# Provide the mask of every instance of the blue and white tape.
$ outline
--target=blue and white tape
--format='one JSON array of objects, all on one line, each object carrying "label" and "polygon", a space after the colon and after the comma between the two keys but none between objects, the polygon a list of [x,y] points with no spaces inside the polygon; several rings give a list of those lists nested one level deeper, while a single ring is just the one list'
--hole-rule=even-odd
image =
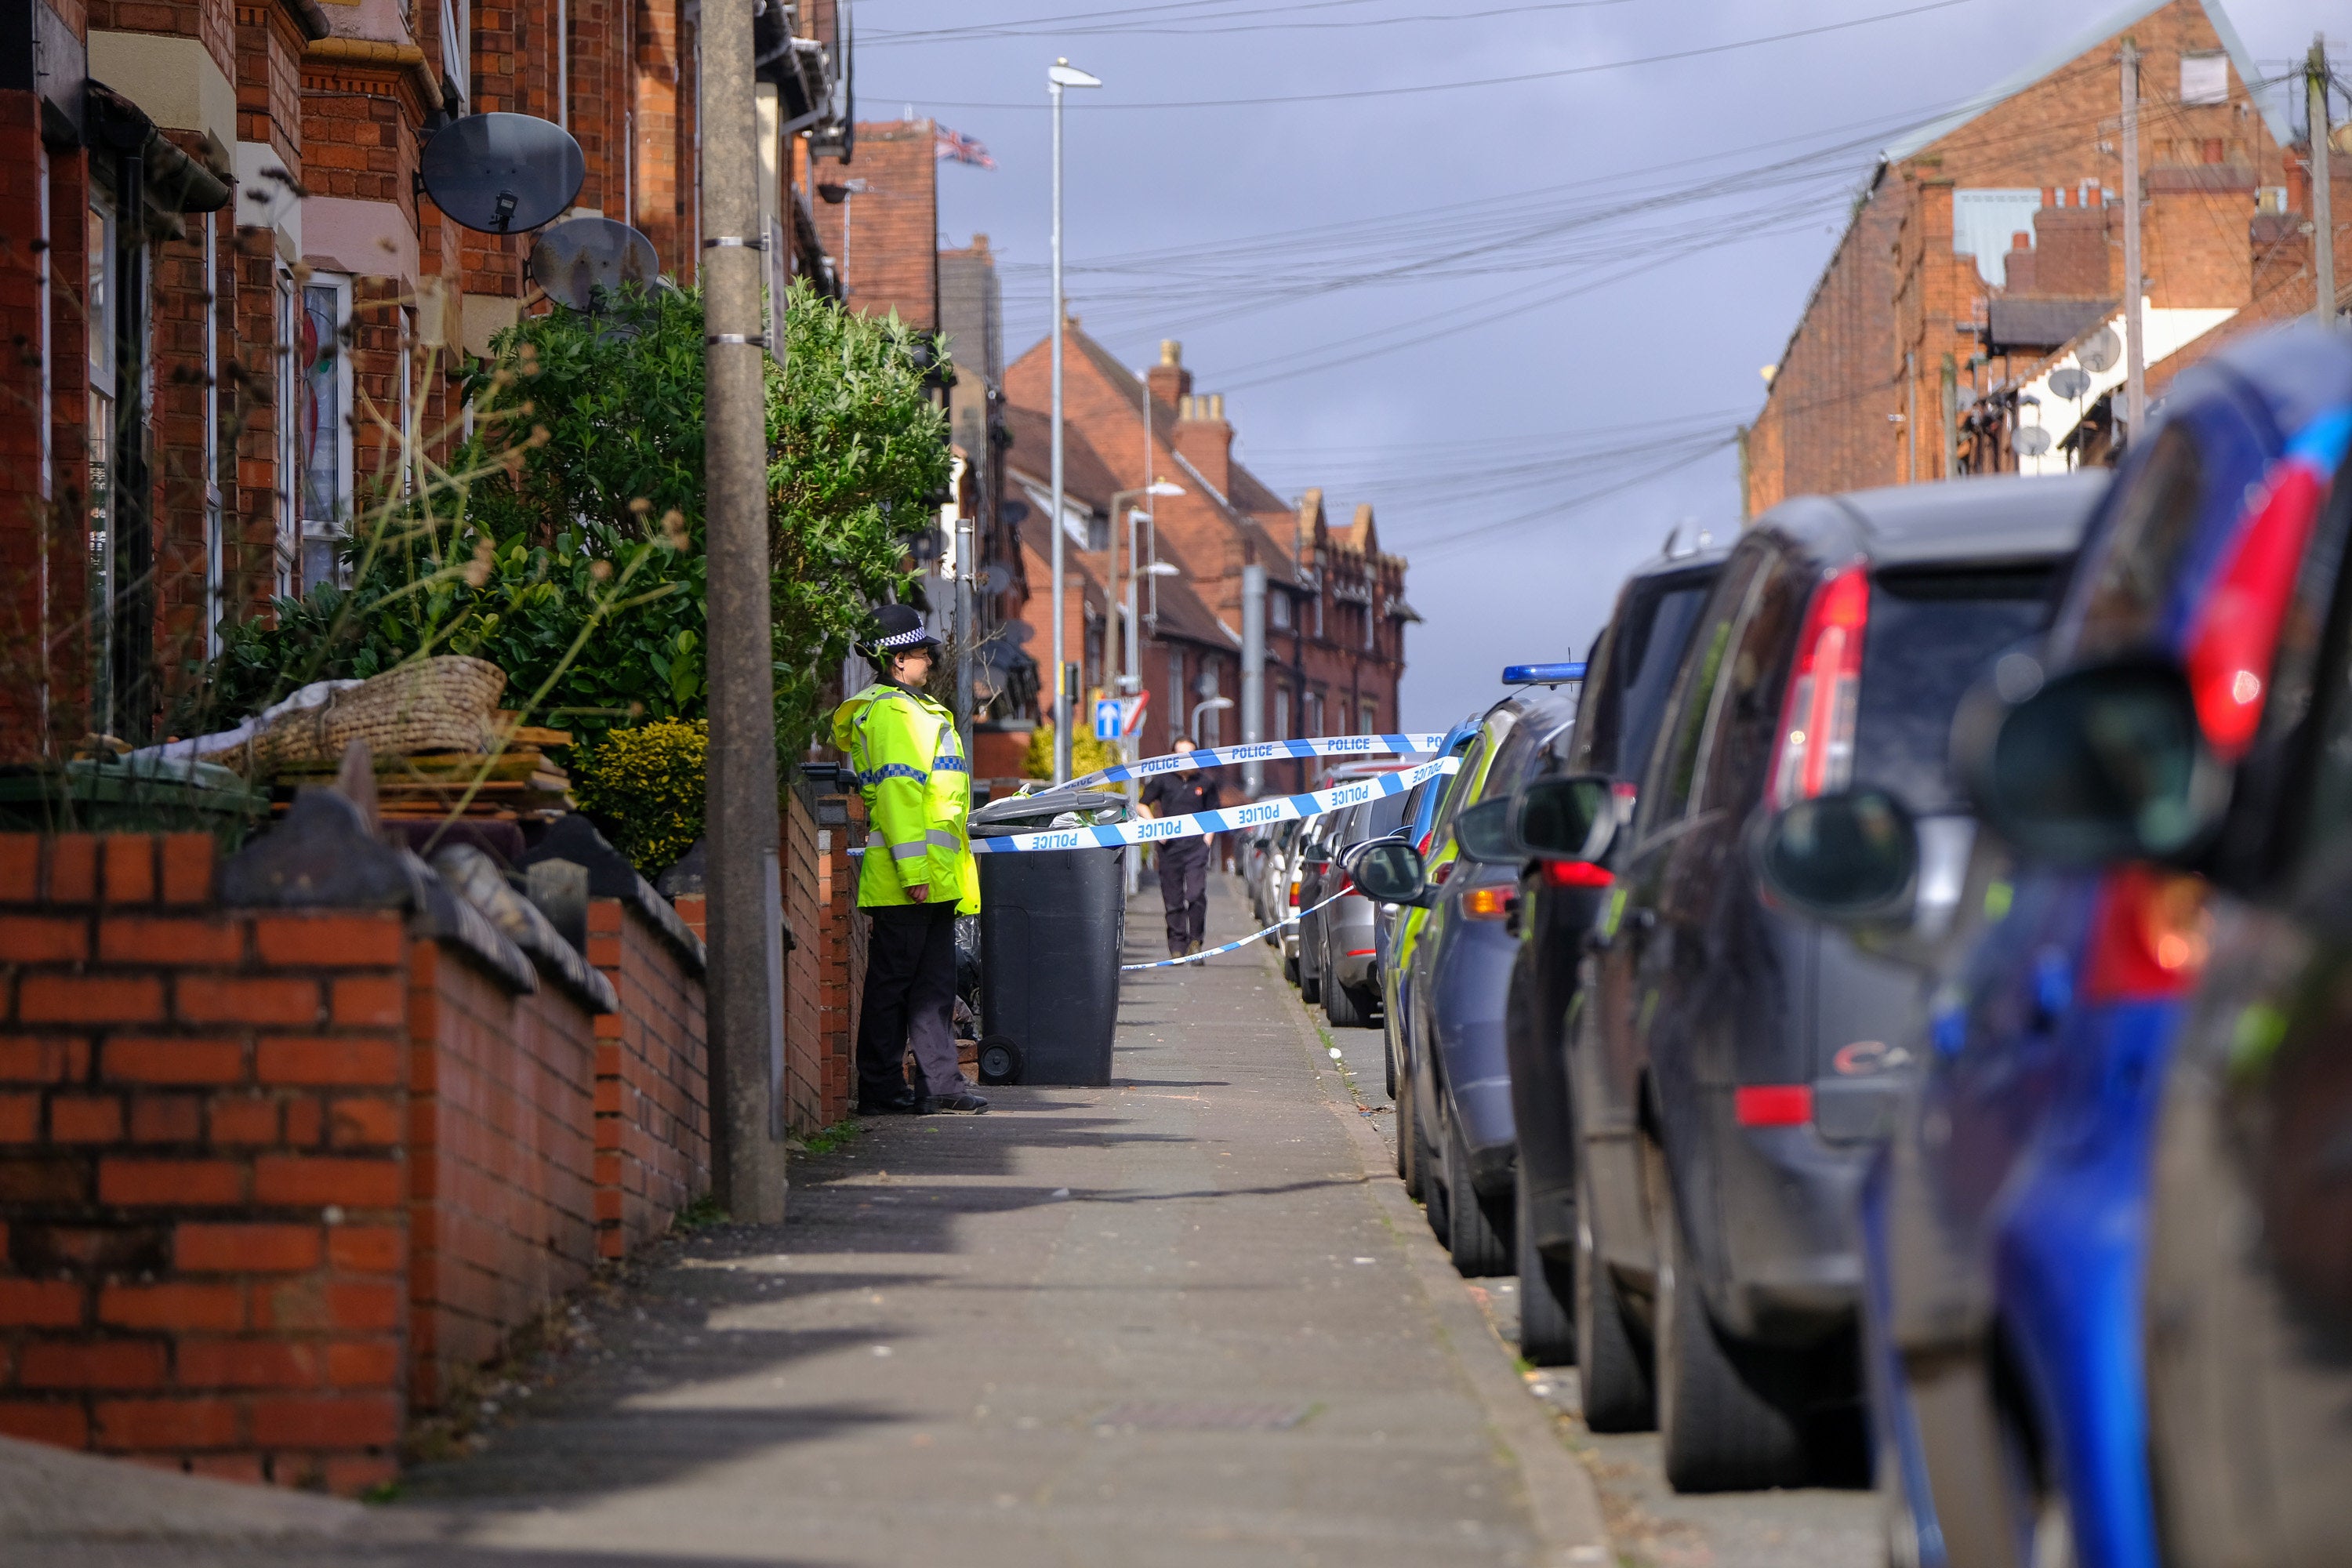
[{"label": "blue and white tape", "polygon": [[1304,820],[1381,797],[1403,793],[1431,779],[1458,771],[1461,758],[1444,757],[1406,769],[1338,784],[1323,790],[1178,816],[1055,829],[972,839],[970,846],[974,855],[1072,850],[1148,843],[1213,835],[1287,820]]},{"label": "blue and white tape", "polygon": [[1107,784],[1261,761],[1328,757],[1376,756],[1436,752],[1446,739],[1443,733],[1333,736],[1257,742],[1166,755],[1103,769],[1071,782],[1070,789],[1090,789]]},{"label": "blue and white tape", "polygon": [[1200,962],[1242,949],[1301,919],[1304,914],[1320,910],[1345,896],[1352,888],[1345,888],[1306,910],[1294,911],[1283,920],[1235,941],[1187,956],[1147,963],[1120,965],[1121,973],[1165,968]]}]

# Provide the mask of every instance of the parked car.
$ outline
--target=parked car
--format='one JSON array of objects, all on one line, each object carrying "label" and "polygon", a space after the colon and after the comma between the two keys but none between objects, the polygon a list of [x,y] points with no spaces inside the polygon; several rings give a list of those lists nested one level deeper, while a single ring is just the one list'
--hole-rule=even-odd
[{"label": "parked car", "polygon": [[[1958,697],[1996,656],[2042,627],[2053,578],[2074,549],[2105,475],[1985,479],[1791,500],[1759,519],[1727,559],[1689,644],[1614,867],[1617,876],[1569,1054],[1579,1149],[1578,1350],[1587,1420],[1600,1430],[1658,1425],[1668,1480],[1684,1491],[1782,1485],[1862,1469],[1855,1323],[1860,1272],[1853,1215],[1859,1183],[1908,1075],[1883,1042],[1906,1037],[1920,1007],[1914,973],[1762,896],[1746,850],[1759,813],[1864,781],[1894,792],[1922,821],[1927,847],[1918,921],[1948,921],[1971,826],[1947,766],[1947,738]],[[1548,847],[1597,861],[1589,839]],[[1613,801],[1613,779],[1580,782]]]},{"label": "parked car", "polygon": [[[1517,1148],[1513,1252],[1519,1275],[1520,1353],[1537,1364],[1562,1364],[1574,1360],[1574,1324],[1569,1310],[1576,1236],[1575,1151],[1566,1060],[1567,1026],[1589,936],[1606,903],[1612,875],[1606,868],[1570,860],[1525,861],[1514,924],[1519,938],[1505,1007],[1505,1037]],[[1660,725],[1674,675],[1726,552],[1718,550],[1663,558],[1638,570],[1625,584],[1587,660],[1576,724],[1543,750],[1538,774],[1601,773],[1619,781],[1622,799],[1630,799]]]},{"label": "parked car", "polygon": [[[1303,1001],[1331,1010],[1330,980],[1332,957],[1331,921],[1335,917],[1361,922],[1369,918],[1370,903],[1344,897],[1327,905],[1349,885],[1343,869],[1336,863],[1339,853],[1362,837],[1360,826],[1368,812],[1381,812],[1390,832],[1404,819],[1407,797],[1402,794],[1334,812],[1306,824],[1307,847],[1301,855],[1298,897],[1299,985]],[[1318,788],[1400,771],[1402,764],[1386,761],[1339,764],[1318,782]],[[1343,996],[1336,1020],[1351,1026],[1377,1008],[1377,998],[1363,997],[1363,962],[1351,962],[1350,973],[1362,1006]]]},{"label": "parked car", "polygon": [[[1381,1009],[1377,957],[1378,907],[1349,880],[1335,860],[1336,887],[1328,879],[1317,890],[1318,900],[1335,890],[1339,896],[1318,916],[1318,968],[1323,977],[1321,999],[1328,1021],[1335,1027],[1372,1026]],[[1432,780],[1402,793],[1383,796],[1349,809],[1332,837],[1335,857],[1370,839],[1397,836],[1414,815],[1423,795],[1435,788]]]},{"label": "parked car", "polygon": [[1515,1143],[1507,1063],[1503,1041],[1504,1007],[1517,941],[1505,923],[1517,902],[1517,866],[1465,856],[1459,829],[1463,812],[1485,801],[1505,799],[1530,774],[1548,745],[1574,721],[1575,688],[1539,686],[1522,689],[1488,710],[1456,776],[1452,808],[1439,816],[1440,843],[1410,937],[1399,946],[1392,966],[1410,1004],[1391,1008],[1391,1034],[1399,1064],[1399,1137],[1412,1140],[1428,1222],[1465,1276],[1508,1272]]},{"label": "parked car", "polygon": [[[1930,1564],[2315,1563],[2352,1560],[2341,1477],[2352,1472],[2343,1187],[2316,1152],[2349,1102],[2328,982],[2345,866],[2336,858],[2347,609],[2339,575],[2352,526],[2352,489],[2338,480],[2352,425],[2352,344],[2305,328],[2232,345],[2175,384],[2161,428],[2125,462],[2046,645],[1974,698],[1955,742],[1993,826],[1971,870],[1983,931],[1927,976],[1941,999],[1922,1043],[1925,1080],[1864,1194],[1869,1362],[1895,1556]],[[2189,1000],[2210,939],[2217,956],[2200,999]]]},{"label": "parked car", "polygon": [[[1391,961],[1410,932],[1417,929],[1420,917],[1415,909],[1374,898],[1374,984],[1382,1016],[1385,1089],[1392,1104],[1398,1100],[1398,1059],[1391,1021],[1396,1008],[1410,995],[1409,977],[1394,970]],[[1397,837],[1426,857],[1437,838],[1439,815],[1449,808],[1458,772],[1440,775],[1420,793]],[[1460,763],[1481,731],[1481,720],[1475,717],[1456,722],[1443,737],[1438,755]],[[1399,1129],[1395,1142],[1397,1171],[1413,1198],[1422,1196],[1418,1173],[1410,1166],[1410,1141]],[[1409,1114],[1401,1105],[1395,1112],[1401,1118]]]},{"label": "parked car", "polygon": [[[1294,820],[1268,825],[1252,883],[1253,906],[1261,927],[1271,928],[1288,912],[1286,888],[1277,886],[1286,872],[1288,852],[1301,825]],[[1267,944],[1281,948],[1283,937],[1278,930],[1268,930],[1265,939]]]}]

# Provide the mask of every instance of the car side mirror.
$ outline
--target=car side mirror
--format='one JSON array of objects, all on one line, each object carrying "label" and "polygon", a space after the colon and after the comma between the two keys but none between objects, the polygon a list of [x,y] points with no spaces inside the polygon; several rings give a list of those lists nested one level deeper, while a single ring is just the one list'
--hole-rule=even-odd
[{"label": "car side mirror", "polygon": [[1754,837],[1752,853],[1758,877],[1779,900],[1816,919],[1843,924],[1896,920],[1908,913],[1915,897],[1920,864],[1919,833],[1908,811],[1886,792],[1866,788],[1798,801],[1764,820]]},{"label": "car side mirror", "polygon": [[1352,848],[1343,857],[1342,865],[1358,889],[1374,901],[1415,906],[1425,905],[1433,890],[1423,858],[1415,847],[1402,838],[1371,839]]},{"label": "car side mirror", "polygon": [[1953,755],[1984,819],[2028,857],[2079,868],[2135,858],[2178,862],[2194,854],[2218,827],[2228,804],[2231,774],[2207,744],[2186,676],[2169,662],[2141,659],[2093,666],[2059,675],[2011,701],[1989,684],[1969,693],[1955,723]]},{"label": "car side mirror", "polygon": [[1543,859],[1600,863],[1606,855],[1619,826],[1614,781],[1603,774],[1587,774],[1539,779],[1527,784],[1512,797],[1512,837],[1522,852]]},{"label": "car side mirror", "polygon": [[1527,858],[1511,829],[1509,816],[1511,802],[1508,797],[1496,797],[1479,803],[1463,811],[1454,821],[1454,835],[1462,857],[1481,864],[1515,863]]}]

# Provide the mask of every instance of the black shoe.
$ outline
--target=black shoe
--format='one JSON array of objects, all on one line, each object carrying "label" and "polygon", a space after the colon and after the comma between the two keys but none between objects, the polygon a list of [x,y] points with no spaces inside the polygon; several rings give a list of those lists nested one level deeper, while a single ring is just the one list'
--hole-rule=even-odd
[{"label": "black shoe", "polygon": [[989,1100],[974,1092],[965,1089],[947,1095],[928,1098],[920,1102],[920,1114],[982,1114],[989,1110]]},{"label": "black shoe", "polygon": [[923,1103],[911,1093],[901,1098],[874,1105],[859,1104],[853,1113],[860,1117],[920,1114]]}]

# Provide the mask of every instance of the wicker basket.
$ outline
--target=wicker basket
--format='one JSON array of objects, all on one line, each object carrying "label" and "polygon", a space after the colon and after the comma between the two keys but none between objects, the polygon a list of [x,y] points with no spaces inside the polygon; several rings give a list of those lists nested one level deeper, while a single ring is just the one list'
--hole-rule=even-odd
[{"label": "wicker basket", "polygon": [[330,762],[341,757],[352,741],[364,741],[377,757],[432,752],[484,752],[494,743],[492,718],[508,679],[503,670],[483,659],[443,655],[405,665],[332,695],[319,707],[284,714],[253,742],[254,759],[262,773],[296,763]]}]

